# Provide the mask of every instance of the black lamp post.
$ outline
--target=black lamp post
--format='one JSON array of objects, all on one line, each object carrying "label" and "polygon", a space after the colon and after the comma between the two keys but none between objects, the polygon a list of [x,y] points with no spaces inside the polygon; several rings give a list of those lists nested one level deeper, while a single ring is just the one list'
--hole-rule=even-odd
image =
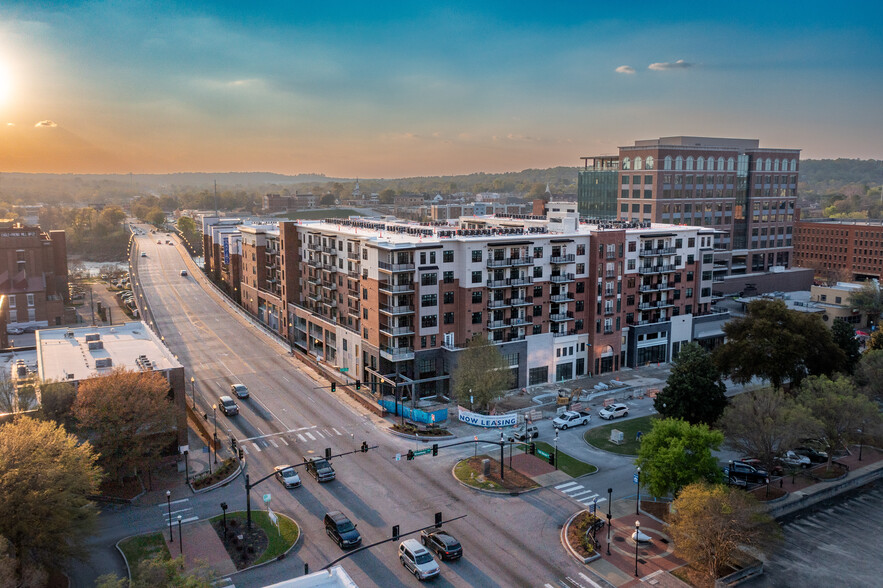
[{"label": "black lamp post", "polygon": [[859,428],[858,431],[860,435],[860,448],[859,452],[858,461],[862,461],[863,438],[863,429]]},{"label": "black lamp post", "polygon": [[555,445],[554,465],[556,470],[558,469],[557,447],[558,443],[558,429],[556,429],[554,441]]},{"label": "black lamp post", "polygon": [[640,522],[636,520],[635,523],[635,576],[638,577],[638,541],[640,530]]},{"label": "black lamp post", "polygon": [[182,453],[184,453],[185,463],[185,481],[188,485],[189,483],[189,460],[188,458],[189,454],[189,450],[186,450]]},{"label": "black lamp post", "polygon": [[168,513],[169,526],[170,536],[170,542],[173,542],[173,537],[172,522],[170,504],[170,498],[171,492],[167,489],[166,493]]},{"label": "black lamp post", "polygon": [[227,503],[223,501],[220,505],[222,509],[223,513],[224,538],[226,539],[227,535],[226,515],[226,511],[228,507]]},{"label": "black lamp post", "polygon": [[213,439],[214,459],[214,463],[217,464],[217,417],[216,415],[217,405],[215,404],[212,405],[213,410],[214,428]]},{"label": "black lamp post", "polygon": [[183,560],[183,553],[182,530],[182,516],[178,515],[177,517],[179,533],[179,552]]},{"label": "black lamp post", "polygon": [[636,510],[636,515],[639,515],[640,493],[640,477],[641,471],[640,467],[637,467],[637,487]]},{"label": "black lamp post", "polygon": [[610,556],[611,555],[609,547],[610,547],[610,532],[612,516],[611,512],[612,492],[612,488],[608,488],[608,501],[607,524],[607,555]]},{"label": "black lamp post", "polygon": [[195,412],[196,407],[195,398],[195,378],[191,376],[190,380],[191,386],[191,393],[193,408]]}]

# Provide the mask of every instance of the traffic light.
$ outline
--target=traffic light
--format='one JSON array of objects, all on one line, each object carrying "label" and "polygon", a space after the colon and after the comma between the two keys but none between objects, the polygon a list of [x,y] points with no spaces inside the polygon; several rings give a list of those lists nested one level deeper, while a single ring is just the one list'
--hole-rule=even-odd
[{"label": "traffic light", "polygon": [[361,380],[357,379],[355,383],[355,388],[356,390],[360,390],[361,388]]},{"label": "traffic light", "polygon": [[327,460],[331,458],[332,452],[330,447],[326,448],[325,449],[325,459]]},{"label": "traffic light", "polygon": [[407,460],[413,460],[414,458],[414,451],[412,450],[408,450],[406,457]]},{"label": "traffic light", "polygon": [[435,527],[437,528],[441,528],[443,519],[442,516],[442,512],[436,512],[435,515]]},{"label": "traffic light", "polygon": [[433,444],[432,447],[432,456],[437,456],[438,454],[438,444]]},{"label": "traffic light", "polygon": [[400,528],[399,525],[394,525],[392,528],[392,539],[393,541],[398,540]]},{"label": "traffic light", "polygon": [[555,456],[556,458],[555,452],[550,451],[549,453],[548,462],[549,464],[554,466],[555,464]]},{"label": "traffic light", "polygon": [[331,382],[331,390],[332,392],[336,392],[336,382]]},{"label": "traffic light", "polygon": [[241,461],[244,457],[243,449],[240,447],[238,450],[238,456]]},{"label": "traffic light", "polygon": [[235,451],[237,447],[237,442],[235,438],[231,437],[231,448]]},{"label": "traffic light", "polygon": [[364,440],[361,446],[361,452],[367,452],[369,448],[367,442],[365,441]]},{"label": "traffic light", "polygon": [[536,444],[532,442],[531,442],[528,447],[528,452],[531,456],[536,454]]}]

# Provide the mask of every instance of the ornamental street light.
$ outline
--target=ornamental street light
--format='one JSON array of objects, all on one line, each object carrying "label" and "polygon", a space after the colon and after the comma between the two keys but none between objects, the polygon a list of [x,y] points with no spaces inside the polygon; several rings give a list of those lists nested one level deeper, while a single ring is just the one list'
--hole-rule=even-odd
[{"label": "ornamental street light", "polygon": [[191,394],[193,407],[195,412],[196,407],[195,398],[195,378],[191,376],[190,380],[191,386]]},{"label": "ornamental street light", "polygon": [[214,463],[217,464],[217,417],[216,413],[217,409],[217,404],[213,404],[212,409],[213,407],[214,430],[213,437],[214,459]]},{"label": "ornamental street light", "polygon": [[640,532],[640,522],[636,520],[635,523],[635,576],[638,577],[638,547]]},{"label": "ornamental street light", "polygon": [[177,517],[179,533],[179,552],[183,560],[183,553],[182,530],[182,516],[178,515]]},{"label": "ornamental street light", "polygon": [[168,513],[169,526],[170,538],[170,542],[173,542],[173,538],[172,521],[170,505],[170,498],[171,492],[167,489],[166,493]]},{"label": "ornamental street light", "polygon": [[612,515],[611,514],[612,492],[612,488],[608,488],[608,501],[607,524],[607,555],[610,556],[610,532]]},{"label": "ornamental street light", "polygon": [[637,467],[637,487],[636,510],[636,515],[639,515],[640,495],[640,480],[641,468]]}]

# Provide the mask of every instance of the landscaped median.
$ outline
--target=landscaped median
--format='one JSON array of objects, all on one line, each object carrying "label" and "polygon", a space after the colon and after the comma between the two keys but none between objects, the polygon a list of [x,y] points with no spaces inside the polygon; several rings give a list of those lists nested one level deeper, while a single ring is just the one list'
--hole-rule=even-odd
[{"label": "landscaped median", "polygon": [[[598,468],[591,464],[579,460],[566,453],[559,450],[556,455],[557,467],[560,470],[574,478],[597,472]],[[537,451],[542,451],[547,454],[555,453],[554,447],[544,442],[535,442]]]},{"label": "landscaped median", "polygon": [[299,528],[295,521],[282,514],[275,513],[278,521],[278,527],[271,521],[266,511],[252,511],[252,529],[247,529],[247,516],[245,512],[239,511],[227,514],[226,519],[227,530],[225,539],[223,516],[215,516],[210,522],[238,571],[270,561],[288,552],[295,544],[299,537]]},{"label": "landscaped median", "polygon": [[[462,460],[453,467],[453,476],[463,484],[483,491],[503,493],[515,493],[530,490],[540,486],[530,478],[508,467],[504,468],[504,478],[500,478],[500,463],[487,455],[481,455]],[[484,475],[482,471],[482,463],[486,458],[490,461],[488,474]]]},{"label": "landscaped median", "polygon": [[[588,430],[584,436],[584,440],[589,444],[599,449],[623,455],[637,455],[640,444],[638,437],[639,432],[646,434],[651,430],[654,416],[646,416],[628,420],[616,421]],[[615,429],[623,432],[623,444],[618,444],[610,441],[610,433]]]}]

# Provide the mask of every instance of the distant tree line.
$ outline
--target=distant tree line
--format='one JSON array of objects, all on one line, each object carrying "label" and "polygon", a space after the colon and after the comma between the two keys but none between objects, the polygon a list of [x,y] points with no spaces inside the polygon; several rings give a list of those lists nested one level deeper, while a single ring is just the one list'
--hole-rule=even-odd
[{"label": "distant tree line", "polygon": [[64,230],[66,234],[67,252],[95,261],[112,261],[125,259],[129,234],[124,225],[126,214],[119,206],[109,205],[99,211],[90,206],[77,208],[58,206],[44,206],[39,217],[39,224],[43,230]]}]

